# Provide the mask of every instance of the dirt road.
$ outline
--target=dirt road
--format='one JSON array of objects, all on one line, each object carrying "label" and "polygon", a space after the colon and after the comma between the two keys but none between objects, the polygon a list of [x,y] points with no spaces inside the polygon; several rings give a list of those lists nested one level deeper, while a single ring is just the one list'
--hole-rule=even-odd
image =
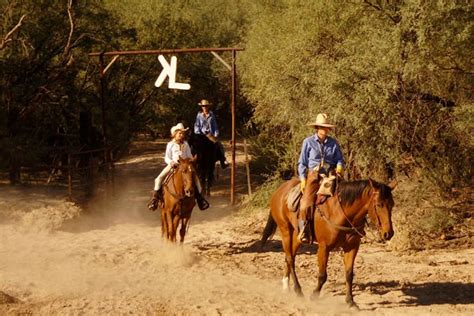
[{"label": "dirt road", "polygon": [[[233,315],[237,314],[268,315],[474,315],[474,249],[448,249],[417,252],[395,252],[385,244],[363,243],[356,261],[354,294],[361,311],[349,310],[344,304],[344,277],[340,252],[333,253],[330,260],[328,281],[319,300],[311,301],[309,297],[316,284],[316,247],[303,247],[297,259],[297,267],[305,298],[297,298],[292,292],[284,293],[281,288],[284,260],[278,235],[261,250],[258,241],[269,210],[256,210],[251,213],[244,213],[229,205],[229,170],[224,171],[210,200],[212,207],[204,212],[195,209],[183,247],[171,245],[161,240],[159,214],[146,210],[145,205],[151,191],[154,177],[162,166],[163,143],[137,142],[128,156],[116,165],[116,195],[112,198],[98,198],[84,211],[64,199],[64,190],[33,187],[12,188],[3,185],[0,190],[0,314],[67,315],[116,315],[120,314],[155,315]],[[240,154],[238,160],[239,179],[246,179]],[[247,190],[243,184],[237,191],[243,194]]]}]

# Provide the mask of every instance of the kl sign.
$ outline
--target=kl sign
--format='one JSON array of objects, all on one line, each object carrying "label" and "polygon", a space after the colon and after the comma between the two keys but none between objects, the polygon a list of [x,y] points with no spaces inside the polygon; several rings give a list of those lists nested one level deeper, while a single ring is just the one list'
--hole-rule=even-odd
[{"label": "kl sign", "polygon": [[160,87],[167,77],[169,78],[168,83],[168,89],[190,90],[191,85],[186,83],[180,83],[176,82],[177,59],[175,55],[171,57],[171,63],[167,62],[163,55],[159,55],[158,59],[163,67],[162,71],[158,77],[155,83],[155,87]]}]

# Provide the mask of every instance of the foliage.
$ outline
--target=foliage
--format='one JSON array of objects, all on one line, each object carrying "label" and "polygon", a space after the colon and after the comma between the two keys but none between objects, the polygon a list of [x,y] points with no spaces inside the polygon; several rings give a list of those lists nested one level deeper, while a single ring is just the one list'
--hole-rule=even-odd
[{"label": "foliage", "polygon": [[[457,187],[472,186],[473,136],[473,74],[472,55],[474,39],[473,5],[470,1],[374,0],[345,1],[341,0],[304,1],[300,0],[255,1],[245,0],[228,1],[216,0],[53,1],[0,0],[0,170],[9,170],[11,183],[19,181],[19,171],[24,166],[51,165],[62,152],[104,146],[97,59],[87,56],[92,51],[155,49],[195,47],[244,47],[245,51],[238,53],[237,66],[239,82],[237,114],[240,134],[253,137],[252,156],[259,160],[252,164],[270,177],[245,205],[267,207],[270,195],[286,176],[294,172],[302,140],[313,132],[306,124],[320,112],[326,112],[337,125],[334,135],[342,146],[347,165],[346,176],[351,179],[371,176],[385,180],[394,174],[399,178],[404,175],[415,181],[428,179],[442,193],[455,194]],[[106,117],[107,145],[122,149],[136,133],[147,132],[166,137],[170,127],[180,121],[191,127],[198,109],[197,102],[204,97],[213,101],[222,134],[230,133],[230,72],[209,53],[179,55],[177,81],[192,83],[191,91],[172,91],[152,86],[162,68],[153,56],[120,57],[106,73]],[[425,231],[446,229],[452,224],[444,207],[430,214],[432,226]],[[230,62],[230,53],[221,53],[221,57]],[[397,201],[397,205],[409,205],[409,200]],[[428,208],[418,203],[416,210]],[[421,218],[418,211],[410,219]]]},{"label": "foliage", "polygon": [[[183,120],[188,126],[192,124],[198,109],[197,102],[204,97],[210,98],[216,105],[215,109],[224,134],[227,130],[230,114],[228,110],[230,74],[209,53],[180,55],[178,80],[192,83],[193,89],[189,92],[156,89],[153,84],[162,66],[149,56],[120,57],[105,74],[105,117],[102,114],[98,74],[98,59],[87,54],[96,51],[225,46],[237,45],[246,27],[245,1],[236,1],[229,4],[213,0],[197,3],[186,1],[134,1],[124,2],[95,0],[84,2],[71,0],[50,3],[45,1],[0,0],[2,10],[0,62],[1,77],[0,104],[0,170],[9,169],[11,183],[19,181],[19,171],[23,165],[36,166],[42,163],[50,164],[62,153],[102,147],[104,137],[112,148],[124,147],[137,132],[150,132],[167,137],[170,125]],[[105,57],[105,65],[112,59]]]},{"label": "foliage", "polygon": [[270,198],[274,191],[281,185],[283,181],[280,177],[271,177],[266,180],[252,196],[244,201],[243,206],[243,210],[252,210],[256,208],[263,208],[268,209],[269,205]]},{"label": "foliage", "polygon": [[9,40],[0,51],[1,60],[0,64],[1,74],[0,107],[1,119],[0,130],[3,161],[1,167],[9,166],[10,172],[10,181],[17,182],[21,165],[35,165],[42,161],[49,161],[64,149],[78,147],[81,141],[79,116],[81,112],[101,113],[90,105],[97,104],[92,76],[97,69],[89,60],[87,53],[106,42],[112,47],[117,43],[109,37],[119,37],[111,26],[113,17],[102,8],[99,1],[91,1],[87,4],[62,3],[11,1],[2,1],[2,34],[10,35]]},{"label": "foliage", "polygon": [[[128,26],[136,30],[137,34],[137,41],[134,49],[163,49],[205,47],[230,47],[237,46],[245,29],[246,20],[245,1],[238,1],[226,2],[215,0],[192,2],[184,0],[174,1],[160,1],[146,0],[122,2],[107,1],[107,6],[116,11]],[[193,124],[199,108],[197,104],[200,99],[208,97],[214,104],[213,110],[216,114],[223,133],[229,133],[230,113],[229,109],[230,97],[230,72],[209,53],[179,54],[177,81],[182,82],[189,82],[192,87],[190,91],[172,91],[161,89],[156,91],[153,97],[154,101],[146,110],[150,113],[156,113],[145,121],[149,129],[155,130],[167,138],[169,128],[178,121],[183,121],[188,127]],[[156,56],[149,57],[141,59],[141,64],[152,70],[146,73],[147,79],[150,83],[154,82],[156,76],[161,71],[160,64],[156,62]],[[224,53],[220,55],[230,63],[231,57],[230,53]],[[244,111],[243,116],[249,116]]]},{"label": "foliage", "polygon": [[260,142],[272,138],[276,130],[284,131],[277,134],[275,139],[265,144],[273,149],[262,149],[262,153],[275,153],[269,158],[279,161],[278,168],[295,163],[296,145],[312,132],[305,124],[319,112],[326,112],[338,124],[334,134],[341,144],[346,157],[348,178],[375,176],[385,179],[393,172],[410,174],[416,176],[419,171],[444,190],[453,186],[469,183],[472,176],[471,165],[464,162],[472,160],[472,90],[470,84],[473,74],[471,59],[473,37],[472,26],[473,5],[466,3],[412,1],[360,1],[348,3],[344,1],[323,1],[313,2],[288,0],[280,7],[268,6],[265,2],[261,3],[261,16],[250,26],[246,41],[246,52],[242,58],[243,93],[254,106],[253,121],[259,131],[257,138]]}]

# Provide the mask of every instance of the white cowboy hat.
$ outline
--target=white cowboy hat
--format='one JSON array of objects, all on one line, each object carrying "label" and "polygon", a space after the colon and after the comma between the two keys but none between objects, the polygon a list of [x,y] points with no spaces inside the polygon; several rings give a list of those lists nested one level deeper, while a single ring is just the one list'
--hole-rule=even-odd
[{"label": "white cowboy hat", "polygon": [[314,126],[327,127],[332,128],[336,126],[334,125],[329,122],[327,114],[323,113],[319,113],[316,118],[316,120],[317,121],[306,124],[309,126]]},{"label": "white cowboy hat", "polygon": [[203,106],[209,106],[213,104],[211,103],[206,99],[202,99],[198,104],[198,105]]},{"label": "white cowboy hat", "polygon": [[181,131],[186,131],[190,128],[185,128],[183,124],[182,123],[178,123],[178,124],[172,127],[171,130],[171,135],[174,136],[176,132]]}]

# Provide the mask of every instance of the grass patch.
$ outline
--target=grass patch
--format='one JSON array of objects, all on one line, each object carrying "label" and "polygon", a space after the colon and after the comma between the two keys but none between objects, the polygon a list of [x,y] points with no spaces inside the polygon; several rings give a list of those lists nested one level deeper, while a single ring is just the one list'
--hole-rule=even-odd
[{"label": "grass patch", "polygon": [[252,210],[265,208],[263,209],[269,208],[269,203],[271,196],[276,189],[285,181],[279,177],[275,176],[268,179],[253,193],[251,197],[247,197],[243,202],[242,200],[242,206],[241,210],[245,212],[252,212]]}]

